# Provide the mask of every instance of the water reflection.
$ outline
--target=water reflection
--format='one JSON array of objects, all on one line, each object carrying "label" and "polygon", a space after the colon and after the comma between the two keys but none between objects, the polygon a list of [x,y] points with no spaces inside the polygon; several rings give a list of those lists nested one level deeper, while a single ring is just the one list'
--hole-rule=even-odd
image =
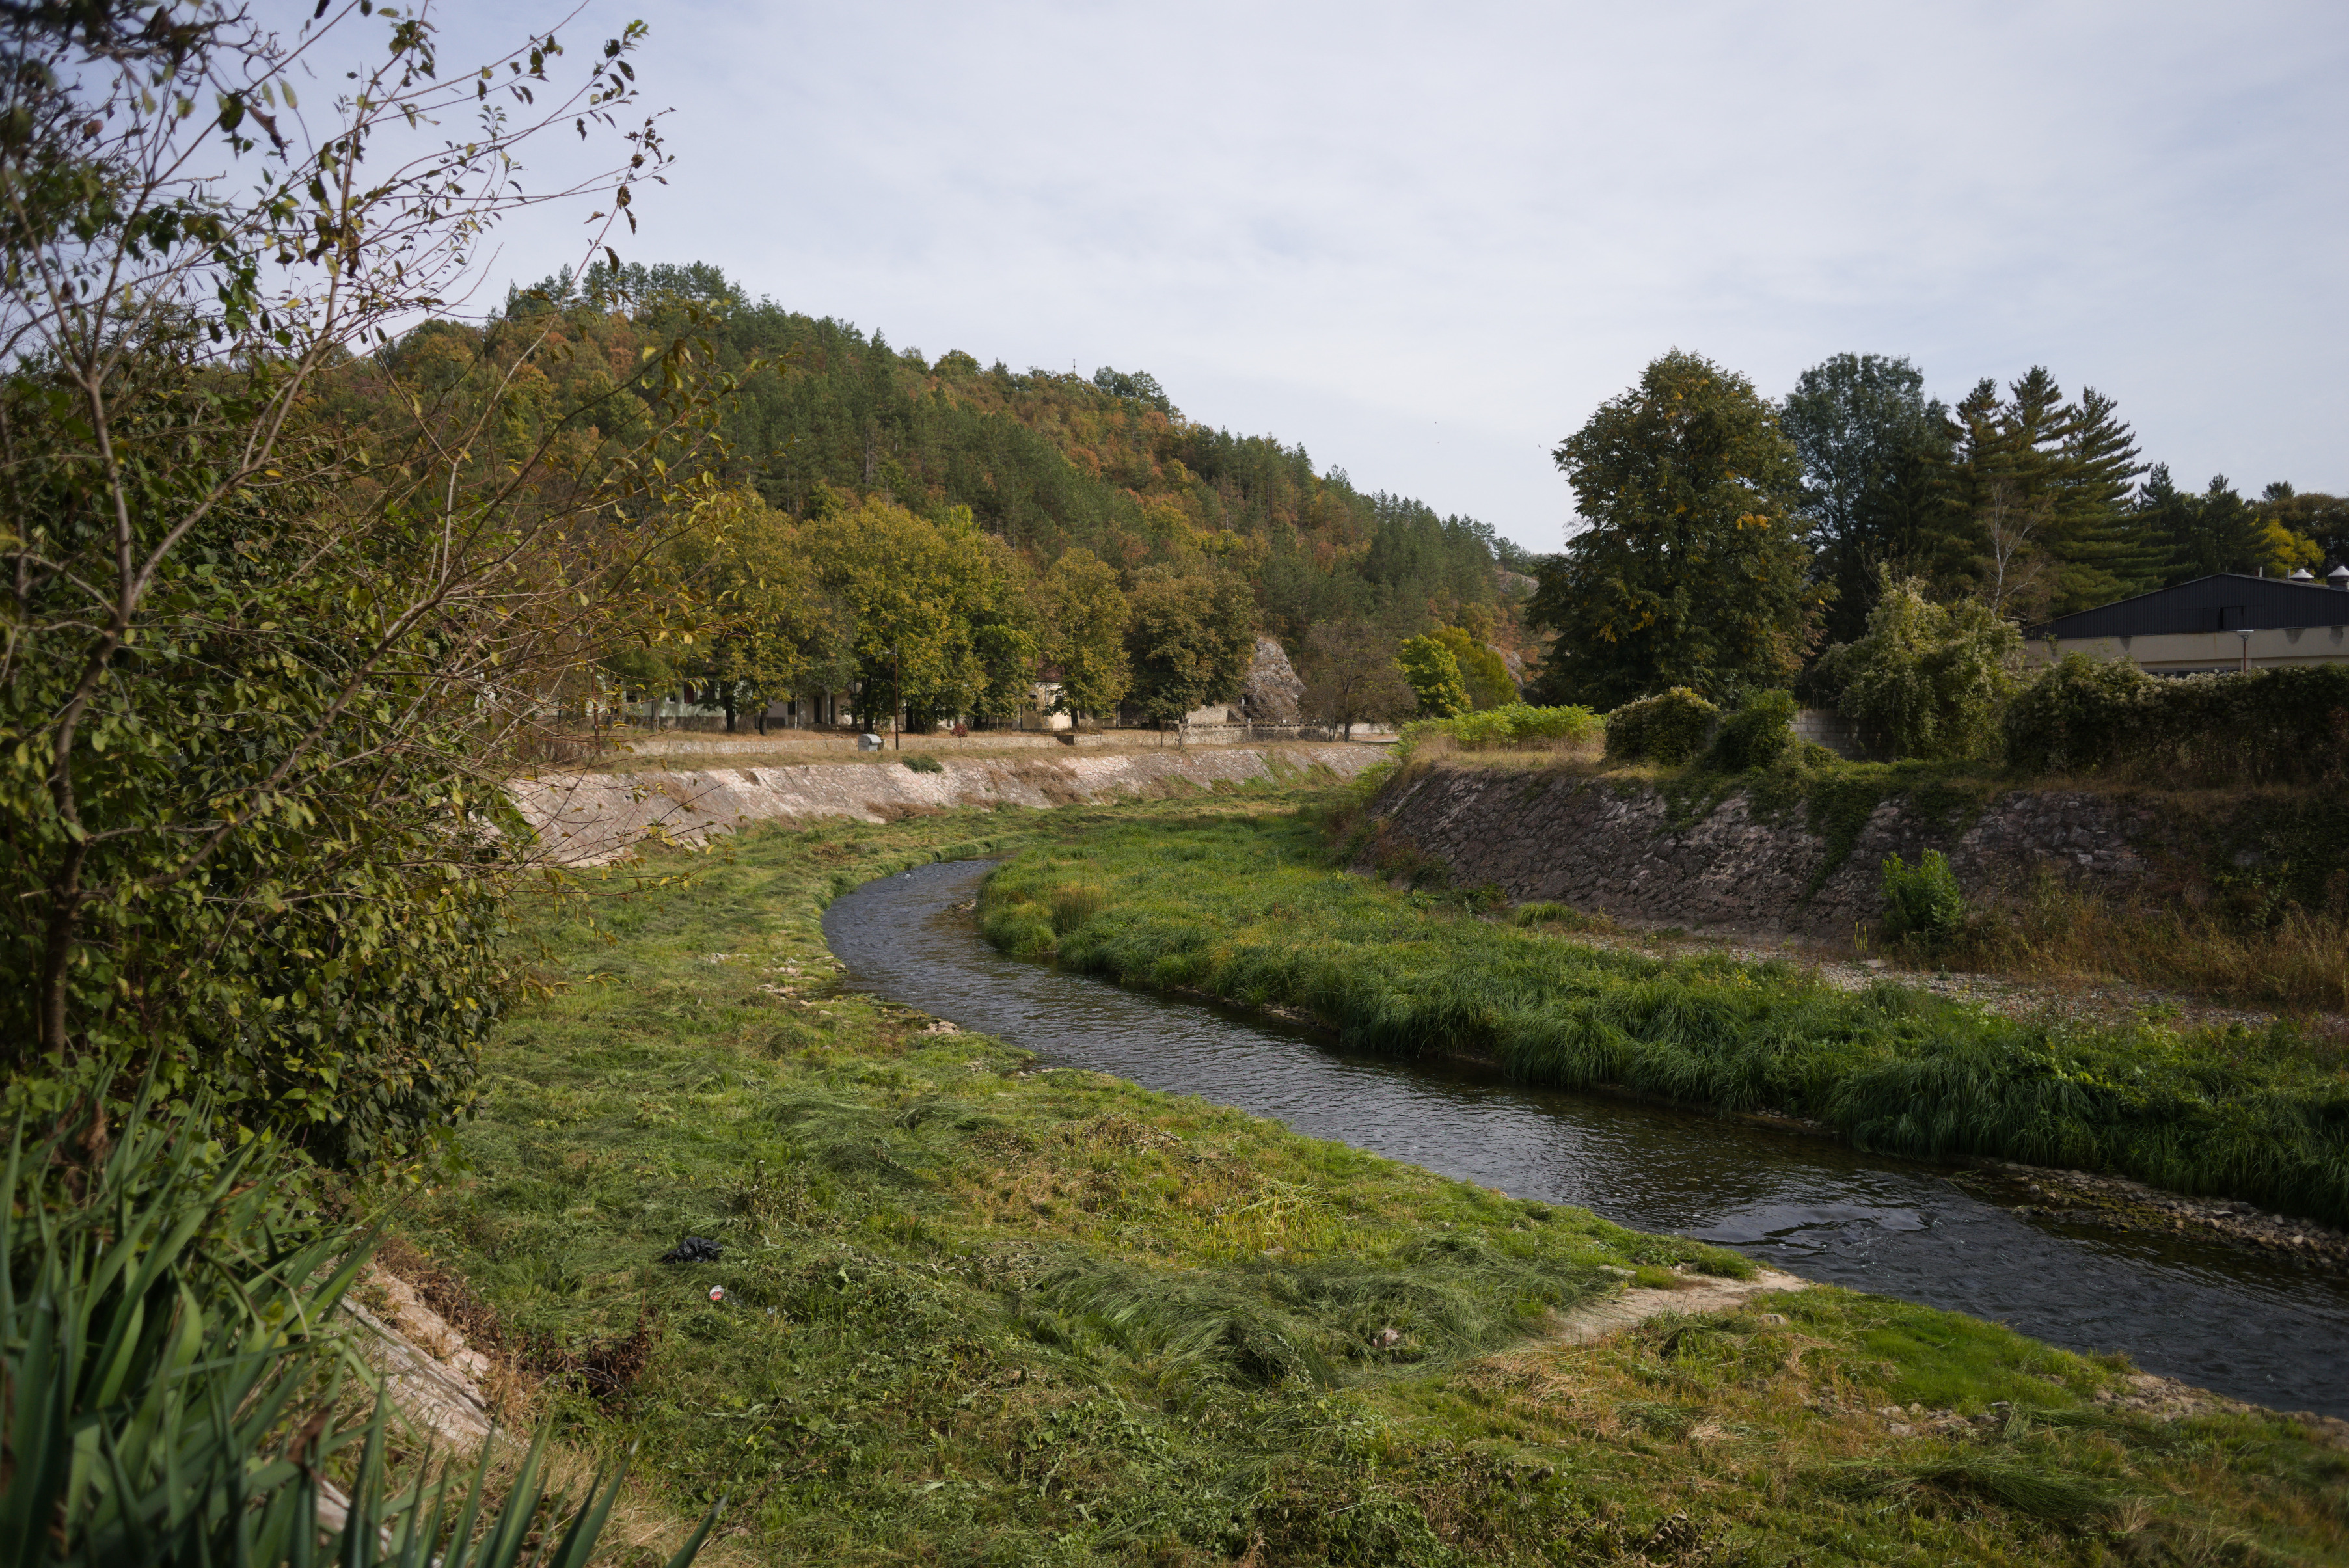
[{"label": "water reflection", "polygon": [[956,861],[869,883],[835,903],[825,916],[826,935],[856,985],[1045,1057],[1278,1119],[1301,1132],[1348,1143],[1521,1196],[1584,1206],[1629,1227],[1702,1236],[1801,1275],[1967,1312],[2080,1351],[2125,1350],[2143,1367],[2261,1404],[2349,1416],[2349,1285],[2320,1274],[2191,1240],[2078,1231],[2022,1218],[1959,1189],[1944,1171],[1860,1155],[1840,1145],[1660,1109],[1523,1088],[1475,1072],[1344,1055],[1309,1033],[1223,1009],[1163,999],[1003,955],[981,941],[965,910],[988,865]]}]

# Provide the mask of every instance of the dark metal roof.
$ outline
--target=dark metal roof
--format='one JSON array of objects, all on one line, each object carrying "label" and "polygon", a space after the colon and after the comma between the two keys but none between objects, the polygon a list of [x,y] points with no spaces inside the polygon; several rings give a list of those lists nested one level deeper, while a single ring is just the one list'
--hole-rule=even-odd
[{"label": "dark metal roof", "polygon": [[2025,634],[2033,640],[2096,638],[2349,624],[2349,592],[2287,579],[2222,573],[2072,614],[2030,628]]}]

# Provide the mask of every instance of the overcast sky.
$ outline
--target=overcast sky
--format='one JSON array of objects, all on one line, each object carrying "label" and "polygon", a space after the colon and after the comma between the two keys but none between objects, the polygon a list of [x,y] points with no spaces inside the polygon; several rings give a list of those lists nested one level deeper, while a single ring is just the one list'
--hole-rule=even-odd
[{"label": "overcast sky", "polygon": [[[2038,364],[2116,397],[2147,453],[2194,487],[2222,470],[2251,494],[2270,480],[2348,491],[2349,5],[2323,3],[1444,5],[778,4],[596,1],[563,36],[574,59],[631,15],[651,26],[639,77],[678,160],[667,187],[647,193],[626,260],[708,262],[787,307],[884,330],[895,346],[1048,367],[1149,369],[1192,418],[1303,445],[1319,466],[1483,520],[1532,549],[1557,549],[1572,507],[1548,451],[1668,347],[1702,352],[1778,396],[1803,368],[1839,350],[1909,355],[1944,399]],[[578,254],[576,223],[536,217],[505,232],[495,282],[530,281]],[[560,10],[444,9],[444,65]]]}]

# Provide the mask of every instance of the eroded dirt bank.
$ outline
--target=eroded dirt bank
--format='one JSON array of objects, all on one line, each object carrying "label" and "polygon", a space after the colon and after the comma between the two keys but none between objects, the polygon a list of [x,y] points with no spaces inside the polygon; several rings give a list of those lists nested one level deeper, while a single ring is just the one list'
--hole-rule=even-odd
[{"label": "eroded dirt bank", "polygon": [[611,861],[647,836],[691,843],[754,821],[845,819],[874,824],[967,805],[1008,805],[1040,809],[1125,796],[1143,797],[1247,783],[1278,782],[1317,769],[1348,779],[1381,759],[1383,748],[1365,744],[1309,743],[1009,759],[940,760],[936,771],[917,771],[896,762],[716,769],[621,775],[563,771],[515,781],[508,787],[551,859],[564,865],[591,865]]}]

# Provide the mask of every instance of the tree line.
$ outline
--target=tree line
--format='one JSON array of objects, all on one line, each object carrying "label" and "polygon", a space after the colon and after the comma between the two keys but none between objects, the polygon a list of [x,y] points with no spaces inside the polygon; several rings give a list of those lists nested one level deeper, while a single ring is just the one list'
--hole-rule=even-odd
[{"label": "tree line", "polygon": [[1805,372],[1783,400],[1762,396],[1749,379],[1697,355],[1673,350],[1649,365],[1636,386],[1606,403],[1555,451],[1583,521],[1561,553],[1542,560],[1526,619],[1552,640],[1534,688],[1544,699],[1607,707],[1676,686],[1718,700],[1804,679],[1815,694],[1831,699],[1855,645],[1928,610],[1971,624],[2019,625],[2216,573],[2287,574],[2349,558],[2349,501],[2276,483],[2249,500],[2222,475],[2193,493],[2178,489],[2165,465],[2147,463],[2114,398],[2085,386],[2073,397],[2042,366],[2002,385],[1985,379],[1952,407],[1925,395],[1922,374],[1906,358],[1843,353]]}]

